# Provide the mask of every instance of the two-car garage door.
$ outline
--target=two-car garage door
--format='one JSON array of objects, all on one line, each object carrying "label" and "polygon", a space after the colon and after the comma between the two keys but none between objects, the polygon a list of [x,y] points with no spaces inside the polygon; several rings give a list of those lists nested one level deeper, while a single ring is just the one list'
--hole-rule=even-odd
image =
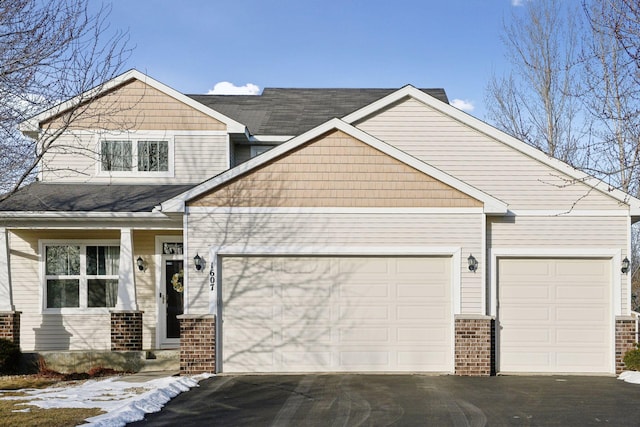
[{"label": "two-car garage door", "polygon": [[245,257],[222,257],[222,341],[218,348],[222,350],[222,371],[227,372],[384,371],[417,371],[450,372],[453,368],[452,265],[452,257]]},{"label": "two-car garage door", "polygon": [[612,275],[610,259],[538,258],[503,258],[498,260],[498,343],[499,353],[498,368],[500,372],[589,373],[611,373],[613,368],[612,307]]}]

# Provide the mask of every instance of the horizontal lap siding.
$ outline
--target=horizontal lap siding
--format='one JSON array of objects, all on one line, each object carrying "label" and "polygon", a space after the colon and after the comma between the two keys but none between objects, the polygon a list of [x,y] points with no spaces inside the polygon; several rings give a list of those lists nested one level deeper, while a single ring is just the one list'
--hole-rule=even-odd
[{"label": "horizontal lap siding", "polygon": [[[320,250],[325,247],[366,247],[373,250],[377,247],[462,247],[462,254],[459,267],[462,273],[461,284],[462,313],[482,313],[481,273],[473,274],[468,271],[466,257],[472,252],[484,269],[484,259],[482,246],[483,214],[296,214],[268,213],[260,214],[233,213],[229,215],[192,213],[188,216],[188,241],[189,255],[208,253],[209,246],[300,247],[315,247]],[[188,304],[192,313],[208,313],[208,300],[201,291],[208,288],[208,275],[199,275],[189,270]]]},{"label": "horizontal lap siding", "polygon": [[580,183],[576,183],[562,173],[527,156],[502,143],[451,118],[411,98],[357,124],[359,128],[392,145],[495,197],[508,203],[510,209],[556,209],[566,211],[572,209],[625,209],[613,199]]},{"label": "horizontal lap siding", "polygon": [[[16,310],[21,311],[21,346],[24,351],[43,350],[76,350],[87,349],[110,350],[110,314],[41,314],[42,289],[39,261],[39,239],[81,240],[92,239],[118,240],[120,235],[119,231],[34,230],[15,230],[10,234],[11,256],[11,272],[14,303]],[[138,302],[140,310],[144,311],[143,318],[143,348],[152,348],[155,341],[156,308],[155,303],[155,234],[181,234],[174,232],[134,231],[134,257],[142,256],[148,264],[147,270],[142,272],[135,270]]]},{"label": "horizontal lap siding", "polygon": [[218,174],[228,168],[228,143],[226,134],[179,134],[167,133],[166,137],[154,135],[149,137],[139,134],[135,134],[129,137],[125,136],[115,138],[138,140],[139,139],[163,139],[174,140],[174,177],[136,177],[135,174],[125,177],[96,176],[97,171],[98,147],[101,136],[94,132],[86,131],[63,135],[44,157],[42,181],[101,183],[107,183],[118,184],[135,182],[142,184],[177,184],[198,183]]},{"label": "horizontal lap siding", "polygon": [[[93,103],[84,115],[77,118],[61,138],[55,141],[52,147],[43,157],[43,181],[49,181],[126,183],[134,179],[139,183],[163,183],[167,184],[198,183],[228,169],[228,143],[226,134],[198,134],[198,132],[215,131],[226,131],[226,125],[207,115],[139,81],[134,80],[110,92]],[[188,132],[190,135],[179,135],[175,137],[175,176],[167,178],[106,177],[96,177],[97,143],[105,130],[116,131],[154,131],[167,132],[168,137],[172,137],[173,132]],[[56,129],[64,125],[62,119],[56,119],[42,127]]]},{"label": "horizontal lap siding", "polygon": [[39,239],[119,239],[119,233],[111,231],[34,231],[20,230],[10,233],[11,257],[11,273],[14,304],[17,311],[21,311],[21,346],[23,351],[43,350],[61,350],[65,349],[78,350],[90,347],[96,349],[110,349],[110,318],[109,313],[88,316],[84,314],[64,315],[42,315],[41,310],[42,287],[40,277],[38,243]]},{"label": "horizontal lap siding", "polygon": [[189,202],[189,206],[222,206],[311,207],[323,206],[340,207],[482,207],[481,202],[385,154],[342,132],[336,131],[321,137],[254,171]]}]

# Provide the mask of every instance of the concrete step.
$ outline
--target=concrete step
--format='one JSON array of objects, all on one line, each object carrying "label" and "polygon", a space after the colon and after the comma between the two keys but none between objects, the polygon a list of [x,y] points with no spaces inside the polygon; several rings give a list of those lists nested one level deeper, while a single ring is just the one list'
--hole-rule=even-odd
[{"label": "concrete step", "polygon": [[180,351],[177,349],[173,350],[149,350],[145,352],[145,357],[143,361],[144,364],[139,372],[162,371],[179,371],[180,367]]}]

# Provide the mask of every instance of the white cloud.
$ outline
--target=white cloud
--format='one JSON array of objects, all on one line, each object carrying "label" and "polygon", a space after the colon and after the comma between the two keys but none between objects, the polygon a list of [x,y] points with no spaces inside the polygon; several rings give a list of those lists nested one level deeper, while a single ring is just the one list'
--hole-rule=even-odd
[{"label": "white cloud", "polygon": [[452,106],[459,109],[463,111],[469,112],[473,111],[475,107],[471,101],[459,99],[454,99],[450,102]]},{"label": "white cloud", "polygon": [[232,83],[224,81],[215,84],[213,89],[209,90],[208,94],[213,95],[258,95],[260,92],[260,88],[256,84],[248,83],[243,86],[236,86]]},{"label": "white cloud", "polygon": [[511,0],[511,5],[516,7],[525,5],[524,4],[525,0]]}]

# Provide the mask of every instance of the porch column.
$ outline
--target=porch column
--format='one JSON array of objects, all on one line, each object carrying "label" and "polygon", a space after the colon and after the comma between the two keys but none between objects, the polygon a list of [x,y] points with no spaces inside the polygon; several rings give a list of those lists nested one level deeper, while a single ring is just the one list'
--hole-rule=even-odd
[{"label": "porch column", "polygon": [[16,312],[13,304],[12,293],[12,287],[10,269],[10,257],[8,239],[8,230],[4,227],[0,227],[0,338],[6,339],[10,340],[19,345],[20,343],[20,312]]},{"label": "porch column", "polygon": [[10,270],[9,245],[8,244],[8,233],[6,227],[0,227],[0,312],[10,312],[14,311],[12,296],[12,288]]},{"label": "porch column", "polygon": [[124,227],[121,231],[120,246],[119,269],[118,292],[116,305],[111,312],[111,351],[142,351],[142,313],[138,308],[136,293],[133,253],[132,229]]},{"label": "porch column", "polygon": [[132,233],[130,228],[123,228],[121,231],[120,246],[119,269],[119,277],[117,303],[115,307],[116,310],[138,310],[136,294],[133,253],[133,248]]}]

